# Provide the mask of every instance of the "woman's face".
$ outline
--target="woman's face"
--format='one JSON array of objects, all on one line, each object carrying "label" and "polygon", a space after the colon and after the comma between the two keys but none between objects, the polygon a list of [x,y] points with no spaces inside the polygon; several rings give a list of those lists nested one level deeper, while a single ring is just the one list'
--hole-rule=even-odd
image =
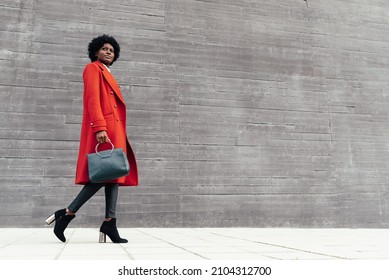
[{"label": "woman's face", "polygon": [[114,49],[111,44],[107,43],[106,43],[96,52],[97,60],[98,60],[108,66],[109,66],[112,64],[114,57]]}]

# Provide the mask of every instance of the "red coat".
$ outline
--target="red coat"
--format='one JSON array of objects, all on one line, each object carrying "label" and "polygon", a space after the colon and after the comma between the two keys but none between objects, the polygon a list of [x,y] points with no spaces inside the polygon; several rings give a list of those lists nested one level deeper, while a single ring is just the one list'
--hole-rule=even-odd
[{"label": "red coat", "polygon": [[[138,185],[138,176],[136,159],[130,144],[128,141],[126,131],[126,107],[118,85],[114,78],[105,66],[99,61],[87,64],[83,73],[84,88],[83,105],[83,115],[81,131],[79,152],[77,166],[75,184],[84,184],[89,183],[87,157],[87,153],[94,153],[97,142],[95,133],[102,130],[106,130],[109,138],[116,148],[122,148],[127,155],[130,167],[130,171],[129,175],[112,181],[122,186],[134,186]],[[111,149],[111,144],[105,144],[100,146],[99,150]]]}]

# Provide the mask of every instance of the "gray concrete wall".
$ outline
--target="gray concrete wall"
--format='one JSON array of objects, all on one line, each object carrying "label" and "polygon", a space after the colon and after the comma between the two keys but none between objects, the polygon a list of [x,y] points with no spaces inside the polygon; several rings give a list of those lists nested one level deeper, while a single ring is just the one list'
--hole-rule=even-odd
[{"label": "gray concrete wall", "polygon": [[[113,0],[109,1],[81,0],[0,0],[0,227],[41,226],[46,216],[57,209],[66,207],[80,189],[73,184],[82,109],[82,70],[88,61],[86,49],[90,39],[105,32],[115,36],[122,46],[121,58],[112,68],[122,89],[128,108],[128,132],[139,162],[140,187],[122,188],[118,207],[120,226],[143,227],[236,226],[267,227],[389,227],[388,161],[389,157],[389,97],[388,92],[389,62],[389,2],[382,0],[308,0],[308,4],[302,0]],[[104,195],[102,191],[81,209],[72,226],[98,227],[104,213]]]}]

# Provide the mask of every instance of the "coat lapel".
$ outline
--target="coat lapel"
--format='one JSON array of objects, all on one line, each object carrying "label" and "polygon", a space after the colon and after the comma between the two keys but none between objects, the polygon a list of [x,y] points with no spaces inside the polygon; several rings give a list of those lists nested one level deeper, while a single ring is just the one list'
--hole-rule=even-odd
[{"label": "coat lapel", "polygon": [[111,87],[113,90],[115,94],[116,94],[123,104],[125,104],[119,87],[116,81],[112,75],[103,64],[99,61],[95,61],[94,63],[98,64],[102,72],[104,78]]}]

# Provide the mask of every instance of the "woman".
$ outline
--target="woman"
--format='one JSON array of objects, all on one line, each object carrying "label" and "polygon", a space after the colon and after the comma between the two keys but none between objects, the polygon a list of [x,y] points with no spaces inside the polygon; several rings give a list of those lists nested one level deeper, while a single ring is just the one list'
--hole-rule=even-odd
[{"label": "woman", "polygon": [[[111,73],[109,68],[120,56],[120,46],[112,36],[103,35],[93,39],[88,46],[89,57],[91,61],[85,68],[83,74],[84,87],[83,106],[83,116],[75,183],[85,185],[76,198],[67,208],[58,210],[45,221],[49,224],[55,221],[54,233],[62,242],[66,242],[64,231],[82,205],[90,199],[98,190],[104,187],[106,207],[105,219],[100,228],[100,242],[105,242],[106,234],[115,243],[125,243],[129,241],[120,237],[116,225],[116,208],[119,186],[138,186],[138,177],[136,160],[132,149],[127,139],[126,130],[126,107],[118,85]],[[122,148],[127,156],[130,166],[130,173],[124,177],[104,183],[89,183],[88,171],[87,154],[95,152],[95,147],[99,143],[102,150],[111,148],[111,144],[106,142],[111,142],[115,148]]]}]

